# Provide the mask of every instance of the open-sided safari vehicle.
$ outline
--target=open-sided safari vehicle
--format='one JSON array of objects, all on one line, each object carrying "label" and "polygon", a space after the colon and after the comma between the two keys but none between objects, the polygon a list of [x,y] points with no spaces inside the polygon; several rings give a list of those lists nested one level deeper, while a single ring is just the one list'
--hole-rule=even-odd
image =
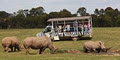
[{"label": "open-sided safari vehicle", "polygon": [[52,23],[46,27],[43,31],[37,34],[38,37],[42,36],[46,33],[50,33],[50,36],[53,37],[54,40],[59,40],[63,38],[72,38],[73,40],[77,40],[79,38],[87,37],[92,38],[92,17],[90,16],[85,16],[81,17],[74,17],[60,18],[56,18],[50,19],[47,21]]}]

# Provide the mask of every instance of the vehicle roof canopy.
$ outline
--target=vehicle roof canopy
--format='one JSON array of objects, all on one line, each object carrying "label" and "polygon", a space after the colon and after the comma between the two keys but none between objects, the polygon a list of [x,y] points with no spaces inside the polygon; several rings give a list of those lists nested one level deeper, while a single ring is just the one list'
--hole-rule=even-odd
[{"label": "vehicle roof canopy", "polygon": [[90,16],[83,16],[81,17],[73,17],[61,18],[53,18],[48,20],[48,22],[55,21],[64,21],[77,20],[81,20],[90,19],[92,17]]}]

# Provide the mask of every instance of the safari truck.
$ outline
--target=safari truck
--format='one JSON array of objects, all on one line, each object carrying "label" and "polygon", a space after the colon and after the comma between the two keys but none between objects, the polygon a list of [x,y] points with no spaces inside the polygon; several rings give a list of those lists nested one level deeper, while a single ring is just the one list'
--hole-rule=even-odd
[{"label": "safari truck", "polygon": [[74,41],[74,39],[77,40],[79,38],[87,37],[92,38],[92,17],[90,16],[85,16],[81,17],[74,17],[60,18],[53,18],[48,20],[48,22],[52,23],[50,24],[41,32],[37,34],[37,37],[43,36],[45,33],[50,33],[50,37],[53,37],[54,40],[59,40],[65,38],[72,38]]}]

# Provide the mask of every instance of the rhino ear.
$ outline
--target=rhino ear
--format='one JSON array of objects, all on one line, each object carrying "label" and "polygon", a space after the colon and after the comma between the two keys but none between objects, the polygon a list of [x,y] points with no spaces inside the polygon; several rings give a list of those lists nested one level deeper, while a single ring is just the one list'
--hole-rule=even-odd
[{"label": "rhino ear", "polygon": [[100,40],[99,43],[100,45],[104,44],[104,42],[103,44]]}]

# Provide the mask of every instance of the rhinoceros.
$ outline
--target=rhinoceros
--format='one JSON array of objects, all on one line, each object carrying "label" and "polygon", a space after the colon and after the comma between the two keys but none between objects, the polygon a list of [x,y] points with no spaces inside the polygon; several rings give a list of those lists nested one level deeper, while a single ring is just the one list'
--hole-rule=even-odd
[{"label": "rhinoceros", "polygon": [[95,52],[99,53],[100,51],[107,52],[107,51],[106,47],[105,47],[103,42],[101,41],[87,41],[89,42],[85,42],[83,45],[84,52]]},{"label": "rhinoceros", "polygon": [[20,43],[17,37],[6,37],[2,39],[2,45],[4,49],[5,52],[8,52],[8,50],[10,47],[12,52],[13,51],[13,47],[15,52],[17,48],[18,51],[22,50],[19,48],[21,48],[20,45]]},{"label": "rhinoceros", "polygon": [[53,52],[57,51],[56,50],[56,49],[53,45],[53,43],[52,43],[50,38],[46,36],[41,36],[43,37],[29,37],[25,38],[23,43],[24,47],[26,50],[26,54],[30,53],[29,52],[29,50],[30,48],[35,49],[40,49],[39,52],[39,54],[42,54],[46,48],[48,48]]}]

